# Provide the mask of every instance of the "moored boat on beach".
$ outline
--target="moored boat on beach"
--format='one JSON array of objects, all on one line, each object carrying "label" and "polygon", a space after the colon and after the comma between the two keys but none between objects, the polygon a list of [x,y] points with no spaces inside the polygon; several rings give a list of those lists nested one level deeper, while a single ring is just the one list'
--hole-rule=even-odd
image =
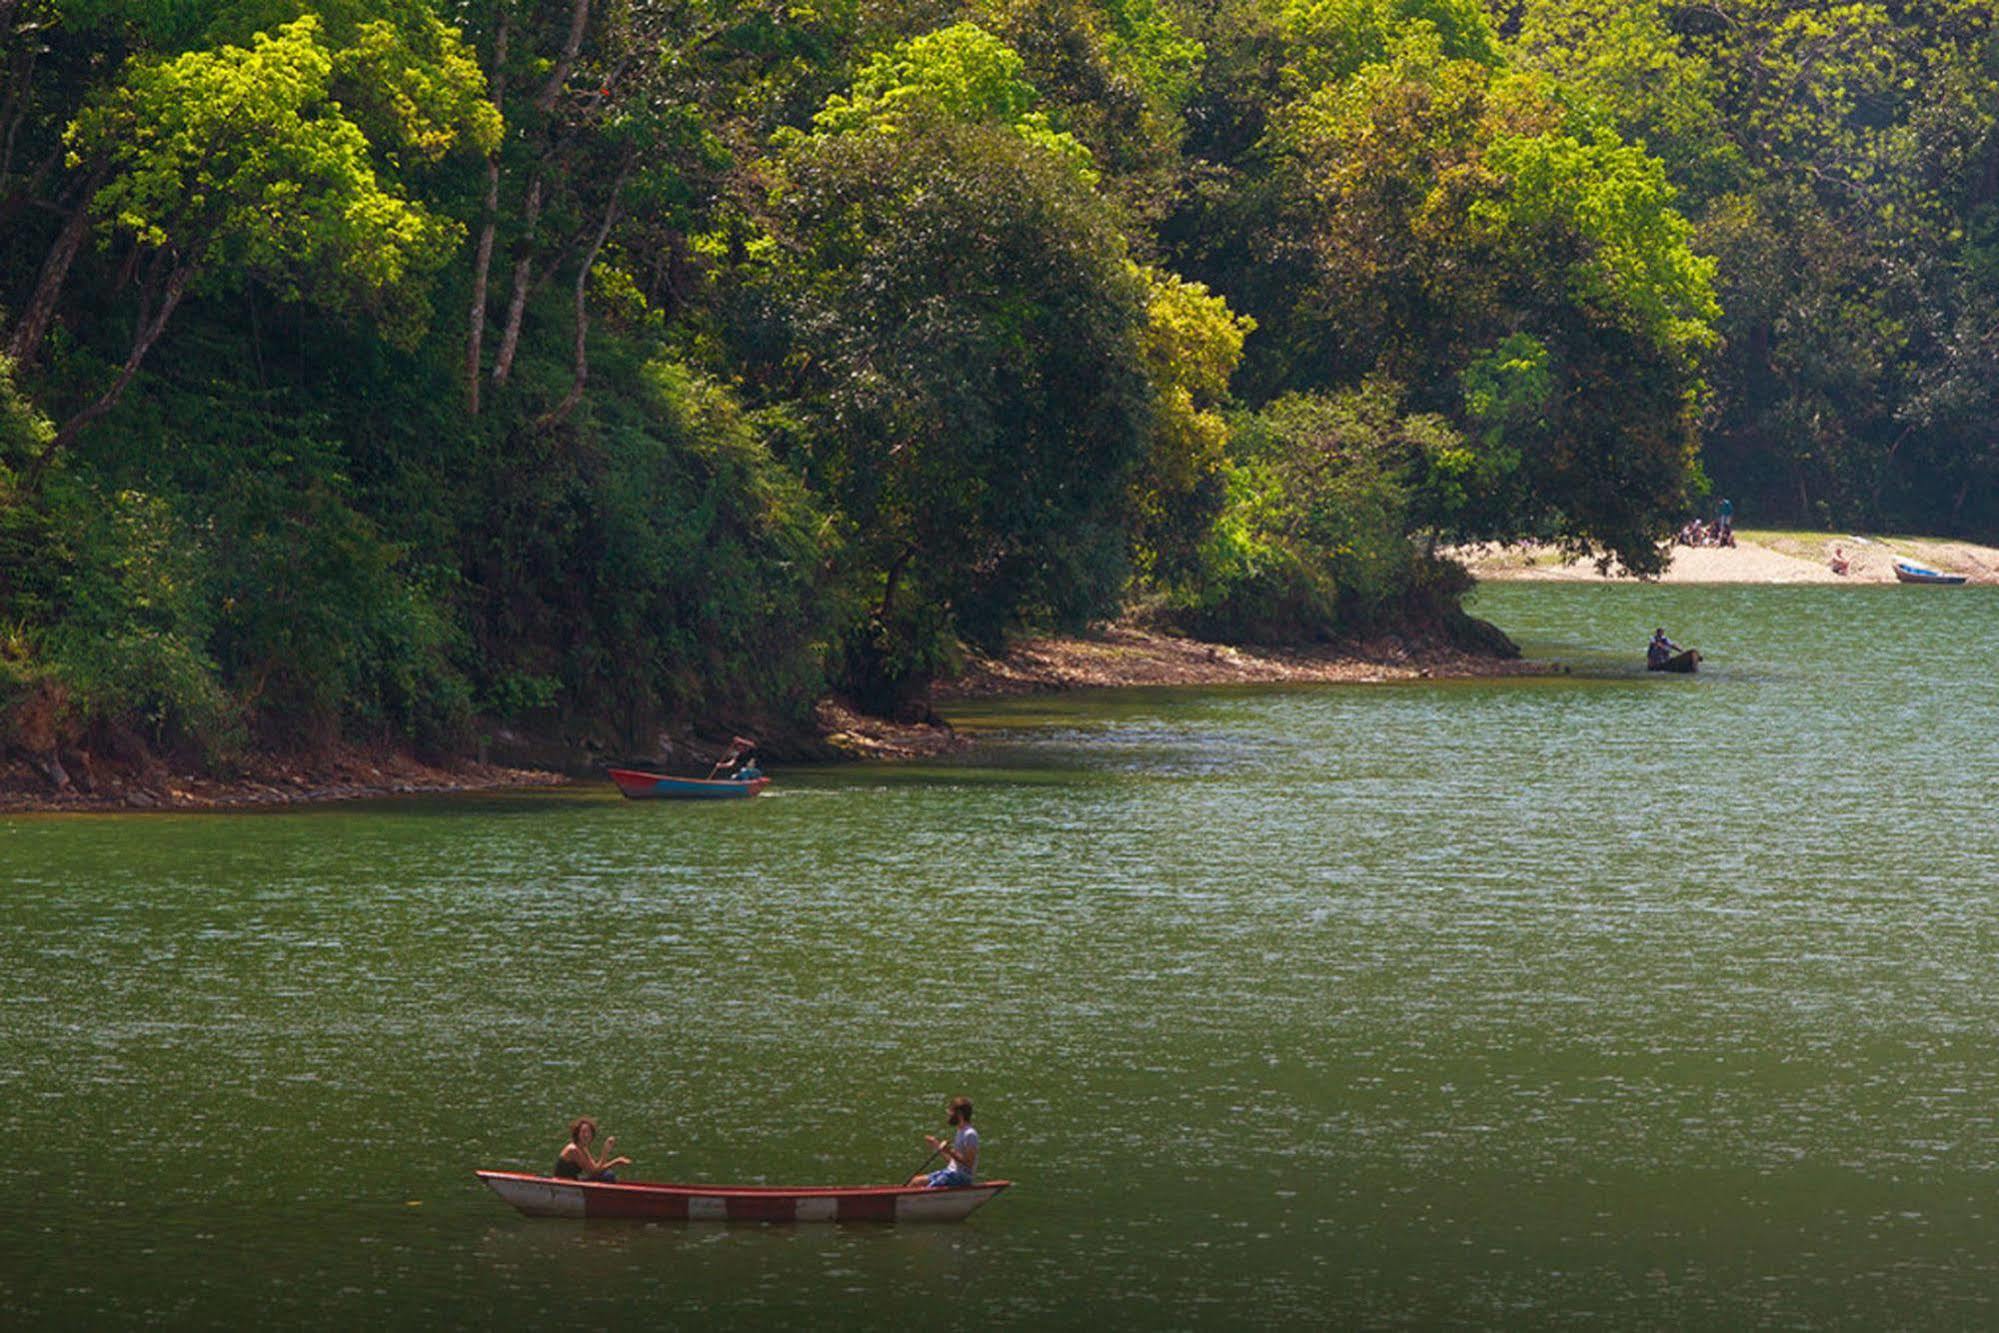
[{"label": "moored boat on beach", "polygon": [[771,1186],[704,1186],[642,1182],[620,1183],[573,1180],[511,1172],[481,1170],[476,1173],[499,1197],[529,1217],[655,1221],[837,1222],[948,1222],[961,1220],[1011,1185],[1001,1180],[950,1188],[915,1186],[807,1187]]},{"label": "moored boat on beach", "polygon": [[1940,585],[1960,585],[1967,582],[1967,576],[1960,574],[1947,574],[1900,558],[1894,561],[1894,574],[1899,582],[1908,583]]},{"label": "moored boat on beach", "polygon": [[610,768],[609,774],[624,796],[630,799],[691,799],[742,798],[756,795],[769,784],[770,778],[761,776],[746,781],[734,779],[697,779],[676,777],[620,768]]}]

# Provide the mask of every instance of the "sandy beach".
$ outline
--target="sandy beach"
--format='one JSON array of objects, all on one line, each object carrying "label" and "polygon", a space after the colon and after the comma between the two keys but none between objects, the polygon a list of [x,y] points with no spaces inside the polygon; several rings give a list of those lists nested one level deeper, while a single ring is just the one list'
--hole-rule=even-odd
[{"label": "sandy beach", "polygon": [[[1893,561],[1901,558],[1948,573],[1964,574],[1971,583],[1999,583],[1999,548],[1940,538],[1811,533],[1750,530],[1737,532],[1738,545],[1732,548],[1674,546],[1672,562],[1660,582],[1695,584],[1875,584],[1896,582]],[[1447,553],[1463,562],[1481,581],[1587,581],[1629,577],[1616,567],[1607,575],[1599,573],[1593,561],[1571,559],[1550,546],[1526,543],[1504,546],[1488,544],[1453,548]],[[1842,550],[1849,565],[1845,575],[1834,572],[1832,562]]]}]

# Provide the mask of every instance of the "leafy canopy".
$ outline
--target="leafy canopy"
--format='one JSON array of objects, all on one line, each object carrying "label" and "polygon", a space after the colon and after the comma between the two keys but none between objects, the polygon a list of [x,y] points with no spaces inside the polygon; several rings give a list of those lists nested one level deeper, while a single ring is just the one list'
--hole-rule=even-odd
[{"label": "leafy canopy", "polygon": [[826,135],[868,132],[895,134],[907,130],[913,122],[939,118],[966,124],[983,123],[1007,126],[1028,142],[1067,162],[1082,178],[1092,183],[1097,179],[1089,150],[1037,108],[1041,94],[1024,76],[1024,63],[1018,53],[997,37],[975,24],[962,23],[895,44],[875,54],[856,76],[848,93],[832,95],[812,120],[816,133]]},{"label": "leafy canopy", "polygon": [[[189,52],[172,59],[134,58],[121,80],[81,113],[67,132],[71,165],[102,162],[111,172],[94,203],[108,230],[128,234],[145,247],[170,250],[225,282],[251,275],[288,299],[306,298],[336,307],[353,301],[401,317],[398,328],[413,337],[421,311],[386,309],[407,284],[443,265],[463,234],[461,225],[384,184],[375,168],[370,142],[333,93],[337,55],[323,43],[320,22],[309,14],[245,46]],[[355,69],[386,69],[371,56]],[[484,136],[494,124],[475,119],[474,130]]]}]

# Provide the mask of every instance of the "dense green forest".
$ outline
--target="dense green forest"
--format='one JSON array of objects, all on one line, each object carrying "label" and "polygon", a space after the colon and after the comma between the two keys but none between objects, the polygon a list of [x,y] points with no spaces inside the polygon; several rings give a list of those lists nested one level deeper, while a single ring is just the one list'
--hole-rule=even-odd
[{"label": "dense green forest", "polygon": [[828,687],[880,712],[909,705],[955,647],[1130,611],[1219,638],[1308,641],[1412,624],[1463,633],[1461,571],[1432,557],[1437,542],[1533,536],[1652,571],[1669,530],[1725,492],[1751,521],[1994,534],[1999,518],[1999,49],[1991,0],[548,0],[0,0],[0,742],[164,748],[217,767],[253,746],[308,747],[342,737],[460,753],[495,724],[636,742],[661,726],[795,723]]}]

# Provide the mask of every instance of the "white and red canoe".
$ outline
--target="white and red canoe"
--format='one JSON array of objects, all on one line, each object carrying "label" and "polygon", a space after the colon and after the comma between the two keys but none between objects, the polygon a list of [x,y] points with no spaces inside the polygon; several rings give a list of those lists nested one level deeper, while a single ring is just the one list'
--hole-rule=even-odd
[{"label": "white and red canoe", "polygon": [[605,1183],[482,1169],[476,1173],[502,1199],[527,1216],[591,1219],[787,1222],[957,1222],[1010,1186],[1009,1181],[991,1181],[963,1187],[886,1186],[866,1187],[707,1186],[638,1182]]}]

